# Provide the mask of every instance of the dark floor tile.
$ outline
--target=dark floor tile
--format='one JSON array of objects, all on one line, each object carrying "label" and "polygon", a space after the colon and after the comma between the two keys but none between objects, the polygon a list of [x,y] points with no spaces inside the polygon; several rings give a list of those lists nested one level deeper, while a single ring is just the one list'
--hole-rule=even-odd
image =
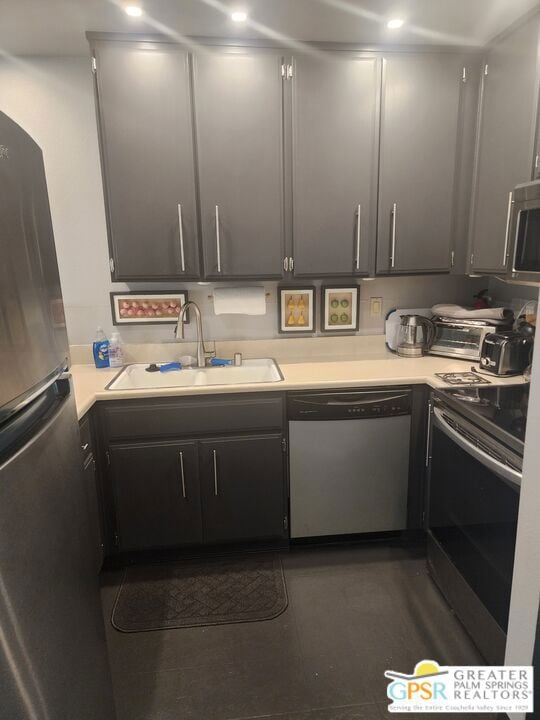
[{"label": "dark floor tile", "polygon": [[195,706],[190,691],[189,679],[181,670],[161,673],[145,673],[127,674],[121,677],[113,676],[113,683],[117,713],[117,720],[202,720],[199,710]]},{"label": "dark floor tile", "polygon": [[360,705],[344,707],[337,707],[312,710],[304,713],[292,713],[287,716],[286,720],[381,720],[381,711],[379,706],[374,704],[367,704],[365,705]]},{"label": "dark floor tile", "polygon": [[243,653],[238,644],[234,626],[217,626],[202,628],[194,628],[136,633],[122,633],[114,629],[109,623],[107,630],[107,641],[112,671],[122,674],[142,672],[161,672],[176,669],[194,668],[213,664],[228,665]]},{"label": "dark floor tile", "polygon": [[381,718],[387,720],[399,718],[408,718],[411,720],[483,720],[496,720],[497,716],[489,714],[481,713],[414,713],[398,714],[389,712],[386,705],[381,704],[379,707],[381,715]]},{"label": "dark floor tile", "polygon": [[390,560],[399,561],[406,561],[425,557],[425,543],[404,543],[399,540],[385,542],[375,542],[367,544],[336,544],[325,546],[295,546],[281,554],[282,561],[286,576],[288,571],[294,571],[298,573],[326,572],[333,569],[339,569],[345,567],[353,567]]},{"label": "dark floor tile", "polygon": [[419,549],[377,545],[294,550],[283,558],[289,598],[288,610],[272,621],[144,633],[120,633],[110,626],[110,614],[121,574],[108,574],[102,593],[112,667],[119,711],[119,720],[167,720],[181,718],[203,720],[244,720],[263,717],[267,720],[377,720],[387,716],[385,669],[411,672],[418,661],[428,657],[442,664],[483,664],[472,643],[427,574],[424,559]]},{"label": "dark floor tile", "polygon": [[202,668],[200,673],[192,682],[192,701],[202,720],[228,720],[261,716],[285,714],[291,711],[303,710],[311,708],[307,695],[301,658],[285,656],[280,660],[266,661],[263,657],[258,661],[244,662],[229,668]]}]

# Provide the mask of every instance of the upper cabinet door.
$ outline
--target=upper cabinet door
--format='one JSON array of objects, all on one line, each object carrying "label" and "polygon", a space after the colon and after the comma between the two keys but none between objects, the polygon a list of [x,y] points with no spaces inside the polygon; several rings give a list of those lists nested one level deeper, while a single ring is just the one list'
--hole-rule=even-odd
[{"label": "upper cabinet door", "polygon": [[248,48],[207,47],[194,58],[194,82],[197,146],[199,171],[202,237],[206,277],[215,279],[251,277],[281,278],[284,254],[283,124],[283,87],[281,54],[272,50]]},{"label": "upper cabinet door", "polygon": [[384,59],[381,113],[381,138],[379,216],[377,254],[377,273],[445,272],[450,270],[450,253],[452,240],[457,148],[463,65],[461,57],[448,53],[434,54],[427,53],[395,55]]},{"label": "upper cabinet door", "polygon": [[295,57],[293,76],[293,251],[295,276],[364,275],[370,271],[371,251],[375,244],[376,222],[380,61],[374,58],[346,52],[325,53]]},{"label": "upper cabinet door", "polygon": [[477,165],[475,210],[471,234],[472,268],[475,272],[500,272],[505,270],[509,253],[508,222],[512,191],[516,185],[530,180],[533,163],[538,95],[539,16],[535,18],[505,37],[491,49],[487,56],[484,71],[483,96]]},{"label": "upper cabinet door", "polygon": [[199,256],[189,63],[188,53],[174,45],[130,42],[118,43],[105,42],[95,46],[97,88],[100,123],[100,134],[110,248],[114,262],[113,279],[118,281],[143,280],[171,280],[199,277]]}]

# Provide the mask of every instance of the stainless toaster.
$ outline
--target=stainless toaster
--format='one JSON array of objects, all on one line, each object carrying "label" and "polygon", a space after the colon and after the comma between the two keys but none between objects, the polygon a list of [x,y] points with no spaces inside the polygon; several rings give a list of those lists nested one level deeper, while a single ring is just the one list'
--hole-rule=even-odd
[{"label": "stainless toaster", "polygon": [[534,341],[534,336],[511,331],[488,334],[484,339],[481,353],[480,364],[483,370],[488,371],[498,376],[520,375],[531,362],[531,358]]}]

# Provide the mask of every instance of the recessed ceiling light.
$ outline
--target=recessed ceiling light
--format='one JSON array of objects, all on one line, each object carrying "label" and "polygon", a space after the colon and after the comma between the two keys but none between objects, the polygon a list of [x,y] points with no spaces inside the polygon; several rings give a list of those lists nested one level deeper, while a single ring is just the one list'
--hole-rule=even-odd
[{"label": "recessed ceiling light", "polygon": [[390,19],[387,23],[387,27],[390,29],[397,29],[401,28],[404,24],[404,20],[399,18],[392,18],[394,19]]},{"label": "recessed ceiling light", "polygon": [[125,11],[129,16],[134,17],[139,17],[142,15],[143,11],[141,7],[137,5],[128,5],[125,7]]},{"label": "recessed ceiling light", "polygon": [[233,11],[231,15],[231,19],[235,22],[240,22],[238,23],[245,22],[247,19],[247,13],[243,11]]}]

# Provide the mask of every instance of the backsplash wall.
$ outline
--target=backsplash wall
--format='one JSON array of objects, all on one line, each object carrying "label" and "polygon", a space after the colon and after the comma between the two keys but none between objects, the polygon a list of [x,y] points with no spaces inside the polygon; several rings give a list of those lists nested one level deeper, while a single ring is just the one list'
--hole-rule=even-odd
[{"label": "backsplash wall", "polygon": [[[110,282],[105,216],[90,64],[88,57],[55,57],[15,58],[3,57],[0,61],[0,108],[23,126],[43,149],[70,344],[86,344],[92,341],[97,326],[101,325],[108,334],[112,331],[109,292],[128,290],[128,285]],[[383,333],[385,313],[395,307],[429,307],[437,302],[470,303],[473,294],[487,285],[487,280],[444,276],[418,276],[385,278],[360,282],[360,335]],[[267,314],[263,316],[214,316],[211,284],[130,284],[129,289],[176,290],[182,288],[201,306],[206,339],[257,339],[277,337],[277,283],[267,283]],[[121,327],[121,336],[128,343],[157,342],[172,338],[172,326]],[[379,317],[370,317],[370,297],[382,297],[383,311]],[[189,338],[194,333],[191,325],[185,335]]]}]

